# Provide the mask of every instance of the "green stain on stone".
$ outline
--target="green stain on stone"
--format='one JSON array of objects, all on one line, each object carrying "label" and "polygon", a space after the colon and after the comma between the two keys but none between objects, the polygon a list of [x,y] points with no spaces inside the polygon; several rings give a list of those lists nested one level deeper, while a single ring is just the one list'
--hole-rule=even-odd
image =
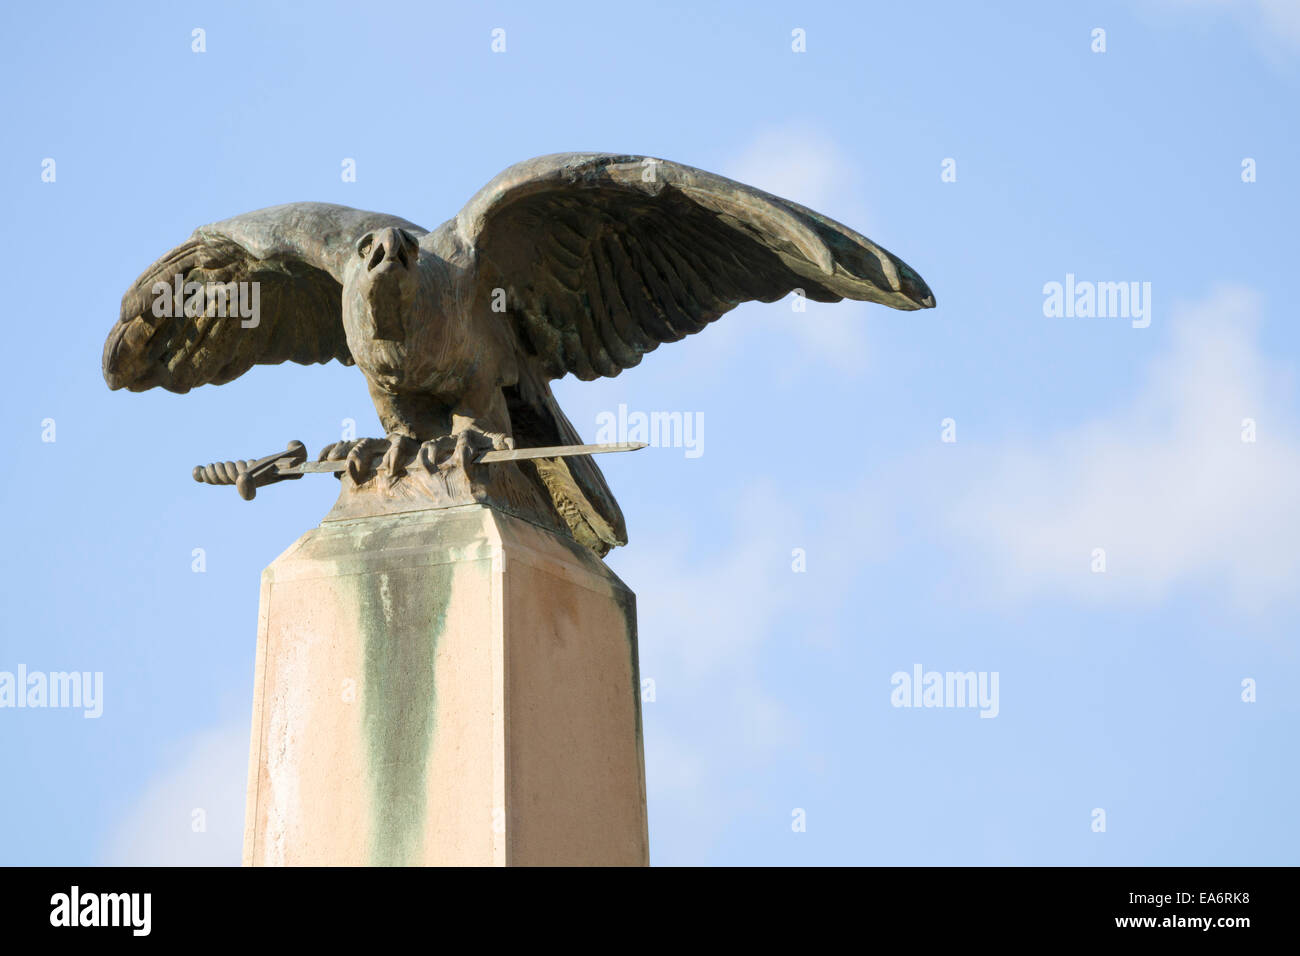
[{"label": "green stain on stone", "polygon": [[407,865],[418,861],[425,829],[427,762],[435,728],[435,654],[446,623],[455,569],[453,565],[437,565],[356,576],[357,598],[364,651],[363,713],[371,803],[371,865]]}]

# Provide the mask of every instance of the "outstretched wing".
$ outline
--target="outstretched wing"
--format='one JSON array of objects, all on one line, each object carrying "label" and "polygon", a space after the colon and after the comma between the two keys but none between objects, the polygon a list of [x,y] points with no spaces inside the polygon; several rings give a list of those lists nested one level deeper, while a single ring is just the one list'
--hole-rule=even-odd
[{"label": "outstretched wing", "polygon": [[745,300],[776,301],[797,288],[813,300],[862,299],[905,310],[933,307],[935,298],[917,273],[898,258],[852,230],[805,207],[711,173],[650,157],[606,154],[556,154],[512,166],[479,192],[444,230],[454,230],[456,245],[474,250],[481,296],[502,287],[523,348],[554,379],[570,372],[583,379],[614,375],[637,364],[645,352],[695,332]]},{"label": "outstretched wing", "polygon": [[[745,300],[777,301],[796,289],[815,301],[860,299],[908,310],[933,307],[934,297],[918,274],[898,258],[852,230],[805,207],[711,173],[667,161],[631,155],[569,153],[537,158],[507,169],[472,198],[460,213],[422,242],[446,258],[470,258],[477,273],[476,294],[482,302],[503,288],[523,361],[518,385],[505,391],[516,438],[523,445],[581,441],[555,402],[546,381],[571,373],[582,379],[613,375],[638,364],[646,351],[696,332]],[[582,456],[537,463],[538,473],[577,539],[602,553],[627,541],[623,516],[592,457]]]},{"label": "outstretched wing", "polygon": [[396,225],[421,237],[425,231],[398,217],[323,203],[296,203],[262,209],[197,229],[190,238],[155,262],[124,294],[120,317],[107,338],[102,369],[109,387],[139,391],[159,386],[178,393],[205,384],[223,384],[241,375],[255,364],[352,362],[343,328],[341,306],[343,266],[356,238],[373,229]]}]

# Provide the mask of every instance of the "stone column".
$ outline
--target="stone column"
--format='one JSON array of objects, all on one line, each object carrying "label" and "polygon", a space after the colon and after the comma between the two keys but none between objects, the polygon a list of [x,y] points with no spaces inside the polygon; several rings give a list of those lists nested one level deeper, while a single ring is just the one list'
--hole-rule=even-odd
[{"label": "stone column", "polygon": [[634,596],[600,559],[570,539],[487,505],[470,504],[435,510],[328,520],[301,538],[265,570],[262,580],[244,850],[244,865],[647,865],[648,844]]}]

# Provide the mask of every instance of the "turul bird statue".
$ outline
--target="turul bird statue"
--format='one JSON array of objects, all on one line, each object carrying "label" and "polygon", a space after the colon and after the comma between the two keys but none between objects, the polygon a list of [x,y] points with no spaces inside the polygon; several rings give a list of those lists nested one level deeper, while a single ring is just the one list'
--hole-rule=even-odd
[{"label": "turul bird statue", "polygon": [[[199,385],[228,383],[258,364],[339,362],[360,367],[387,438],[332,443],[319,456],[344,468],[353,483],[400,484],[408,473],[471,461],[486,450],[574,445],[582,440],[553,397],[549,382],[570,373],[584,380],[620,374],[662,343],[681,340],[747,300],[773,302],[795,292],[815,301],[866,300],[906,311],[934,307],[934,295],[913,268],[857,232],[794,202],[692,167],[646,156],[567,152],[512,165],[476,194],[457,215],[431,232],[399,217],[323,203],[293,203],[255,211],[206,226],[151,265],[127,291],[103,353],[103,374],[111,389],[187,391]],[[601,555],[626,541],[625,520],[598,467],[588,454],[513,463],[570,536]],[[242,283],[256,287],[257,315],[228,309],[230,298]]]}]

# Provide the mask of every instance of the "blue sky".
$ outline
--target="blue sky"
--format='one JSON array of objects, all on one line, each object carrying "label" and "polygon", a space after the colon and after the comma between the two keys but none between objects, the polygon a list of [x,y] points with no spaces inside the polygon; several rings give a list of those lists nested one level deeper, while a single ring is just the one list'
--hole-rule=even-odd
[{"label": "blue sky", "polygon": [[[703,455],[662,447],[601,462],[626,514],[632,543],[608,561],[639,595],[642,673],[656,685],[644,712],[653,862],[661,864],[1297,864],[1297,740],[1300,433],[1295,305],[1300,5],[1276,0],[1145,0],[1133,3],[384,4],[8,4],[0,15],[0,194],[9,314],[0,434],[7,450],[0,671],[102,671],[104,713],[0,708],[0,863],[238,862],[260,570],[328,511],[337,487],[324,477],[266,490],[253,504],[189,480],[195,462],[261,455],[299,438],[316,452],[352,417],[362,435],[379,432],[360,374],[344,367],[259,367],[233,384],[184,395],[109,393],[99,373],[102,344],[127,285],[196,226],[270,204],[313,199],[394,213],[433,228],[502,168],[539,153],[596,148],[654,155],[716,171],[802,202],[853,226],[911,263],[936,291],[937,310],[905,314],[870,305],[747,305],[613,380],[559,383],[559,398],[585,438],[617,406],[703,416]],[[999,710],[893,707],[892,674],[923,670],[997,673]],[[1150,283],[1151,322],[1044,315],[1044,285],[1080,281]],[[492,29],[506,30],[506,52],[490,51]],[[207,832],[191,831],[193,808],[206,810]],[[193,28],[206,30],[206,53],[191,51]]]}]

